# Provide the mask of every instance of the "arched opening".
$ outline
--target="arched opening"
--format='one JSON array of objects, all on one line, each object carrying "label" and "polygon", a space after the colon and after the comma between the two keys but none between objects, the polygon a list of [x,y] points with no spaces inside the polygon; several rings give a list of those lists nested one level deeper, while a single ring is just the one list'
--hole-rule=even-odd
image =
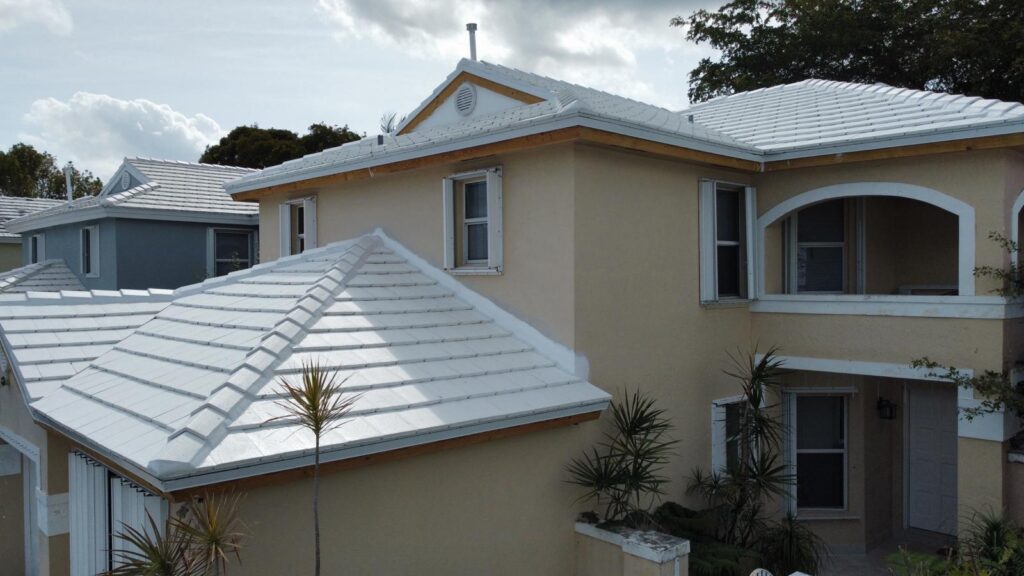
[{"label": "arched opening", "polygon": [[974,211],[969,205],[936,191],[922,187],[895,183],[855,183],[819,188],[788,199],[770,210],[758,220],[759,248],[759,295],[797,294],[810,295],[883,295],[938,296],[974,295]]}]

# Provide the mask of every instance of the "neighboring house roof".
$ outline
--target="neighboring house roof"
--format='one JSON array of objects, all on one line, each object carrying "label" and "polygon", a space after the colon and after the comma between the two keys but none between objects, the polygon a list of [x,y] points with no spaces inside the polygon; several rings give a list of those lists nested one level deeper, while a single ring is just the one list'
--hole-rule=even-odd
[{"label": "neighboring house roof", "polygon": [[63,291],[76,291],[85,290],[77,276],[68,268],[63,260],[47,260],[0,273],[0,293],[50,292]]},{"label": "neighboring house roof", "polygon": [[112,291],[47,293],[0,294],[0,337],[5,353],[10,357],[24,387],[23,393],[30,401],[37,400],[53,392],[68,378],[80,371],[168,304],[172,291],[147,291],[125,290],[117,292]]},{"label": "neighboring house roof", "polygon": [[21,235],[7,231],[6,223],[10,220],[32,213],[59,205],[64,201],[44,198],[29,198],[0,195],[0,243],[21,243]]},{"label": "neighboring house roof", "polygon": [[574,374],[575,355],[379,233],[313,250],[178,290],[170,305],[33,406],[40,418],[164,490],[175,490],[312,464],[313,439],[281,406],[281,378],[298,379],[303,362],[318,361],[338,372],[346,392],[361,394],[348,418],[323,439],[323,461],[340,460],[554,419],[591,415],[605,408],[611,397]]},{"label": "neighboring house roof", "polygon": [[[19,232],[106,217],[113,217],[251,225],[258,223],[258,204],[234,201],[224,190],[223,183],[255,171],[246,168],[143,158],[127,158],[99,195],[80,198],[10,221],[7,228]],[[128,188],[122,189],[121,182],[128,184]]]},{"label": "neighboring house roof", "polygon": [[[382,145],[371,137],[252,173],[224,185],[230,194],[379,166],[566,128],[588,128],[757,163],[806,156],[1024,132],[1024,104],[880,86],[812,80],[723,97],[677,112],[546,77],[485,62],[462,60],[448,78],[400,125],[396,135],[385,135]],[[448,92],[449,84],[476,77],[542,99],[440,125],[419,127],[405,131]]]}]

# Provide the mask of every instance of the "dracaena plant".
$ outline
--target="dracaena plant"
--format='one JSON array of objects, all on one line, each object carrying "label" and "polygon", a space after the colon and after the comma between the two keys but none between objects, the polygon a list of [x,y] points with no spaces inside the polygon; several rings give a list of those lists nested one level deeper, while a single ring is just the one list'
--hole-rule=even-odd
[{"label": "dracaena plant", "polygon": [[190,500],[180,510],[180,514],[169,519],[161,531],[156,522],[147,512],[147,526],[141,529],[125,525],[116,533],[117,539],[126,545],[113,550],[114,567],[106,573],[111,576],[220,576],[227,573],[228,564],[232,557],[240,563],[243,543],[247,536],[246,528],[239,515],[241,496],[233,494],[208,495]]},{"label": "dracaena plant", "polygon": [[332,371],[316,361],[309,361],[302,364],[301,376],[296,383],[283,377],[280,382],[285,397],[278,403],[303,427],[310,431],[315,437],[313,510],[314,524],[315,575],[320,576],[321,566],[319,507],[320,448],[322,436],[342,423],[342,419],[351,409],[360,396],[356,394],[345,395],[342,391],[344,380],[339,379],[336,371]]},{"label": "dracaena plant", "polygon": [[657,408],[654,399],[640,392],[626,393],[622,400],[614,402],[611,407],[611,430],[605,433],[604,440],[589,451],[571,461],[568,467],[569,482],[582,487],[586,490],[579,500],[592,502],[602,509],[603,522],[621,522],[638,527],[650,524],[650,511],[663,491],[662,486],[670,480],[662,472],[677,441],[668,437],[672,427],[663,409]]}]

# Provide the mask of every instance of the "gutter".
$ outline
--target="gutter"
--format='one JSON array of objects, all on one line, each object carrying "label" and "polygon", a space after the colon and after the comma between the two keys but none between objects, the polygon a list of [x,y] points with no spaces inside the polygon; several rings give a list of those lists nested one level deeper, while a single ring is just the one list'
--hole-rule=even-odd
[{"label": "gutter", "polygon": [[6,226],[9,231],[19,233],[29,232],[45,228],[106,218],[116,218],[173,222],[189,222],[214,224],[258,226],[259,217],[257,213],[249,214],[235,214],[198,212],[162,209],[135,208],[100,205],[37,216],[28,216],[7,222]]}]

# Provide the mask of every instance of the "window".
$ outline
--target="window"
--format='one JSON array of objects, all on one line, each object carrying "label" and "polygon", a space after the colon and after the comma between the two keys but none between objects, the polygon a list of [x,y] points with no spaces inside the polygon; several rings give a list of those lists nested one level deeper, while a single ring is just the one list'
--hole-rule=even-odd
[{"label": "window", "polygon": [[207,272],[209,276],[221,276],[231,272],[251,267],[254,263],[255,241],[253,231],[241,229],[211,229]]},{"label": "window", "polygon": [[753,284],[753,264],[751,239],[753,235],[754,201],[754,188],[710,180],[702,180],[701,185],[700,217],[701,229],[701,300],[705,302],[748,298]]},{"label": "window", "polygon": [[80,234],[80,243],[81,251],[80,255],[81,269],[81,273],[87,277],[99,277],[99,230],[98,226],[89,226],[81,229]]},{"label": "window", "polygon": [[844,509],[846,505],[847,478],[846,397],[835,395],[799,395],[795,398],[796,420],[795,432],[796,504],[799,509]]},{"label": "window", "polygon": [[744,460],[750,458],[753,450],[752,443],[742,437],[742,422],[746,405],[743,395],[729,398],[713,401],[712,418],[712,470],[721,473],[736,469]]},{"label": "window", "polygon": [[788,241],[789,267],[787,276],[791,292],[804,293],[843,293],[845,288],[846,266],[846,221],[845,200],[839,199],[815,204],[796,213],[788,219],[786,234]]},{"label": "window", "polygon": [[444,233],[444,268],[454,273],[499,274],[503,268],[502,221],[502,175],[499,167],[445,177],[443,181]]},{"label": "window", "polygon": [[29,260],[32,264],[44,261],[45,259],[45,236],[42,234],[32,235],[30,239],[29,252]]},{"label": "window", "polygon": [[316,215],[316,197],[294,199],[280,205],[280,257],[301,253],[317,246]]}]

